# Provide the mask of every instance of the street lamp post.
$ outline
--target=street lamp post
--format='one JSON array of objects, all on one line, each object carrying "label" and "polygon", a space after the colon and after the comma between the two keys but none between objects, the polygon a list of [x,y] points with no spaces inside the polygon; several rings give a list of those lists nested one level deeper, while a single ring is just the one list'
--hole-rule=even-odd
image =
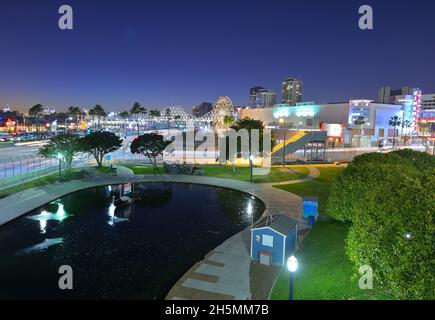
[{"label": "street lamp post", "polygon": [[283,150],[283,167],[285,167],[285,163],[286,151],[286,129],[284,129],[284,135]]},{"label": "street lamp post", "polygon": [[253,182],[253,159],[254,159],[253,155],[250,154],[249,158],[250,170],[250,182]]},{"label": "street lamp post", "polygon": [[297,269],[298,265],[297,258],[293,255],[287,259],[287,267],[290,273],[289,293],[289,300],[293,300],[293,291],[294,277],[294,273]]},{"label": "street lamp post", "polygon": [[63,157],[62,154],[58,153],[57,156],[57,157],[59,161],[59,168],[58,166],[59,170],[59,181],[61,181],[61,162]]}]

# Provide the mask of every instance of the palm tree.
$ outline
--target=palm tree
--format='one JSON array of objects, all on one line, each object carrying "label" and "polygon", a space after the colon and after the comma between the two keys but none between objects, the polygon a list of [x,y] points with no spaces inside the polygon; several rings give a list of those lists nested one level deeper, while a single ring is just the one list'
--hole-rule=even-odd
[{"label": "palm tree", "polygon": [[231,115],[225,115],[223,121],[226,127],[227,130],[234,122],[235,120],[235,117]]},{"label": "palm tree", "polygon": [[405,137],[404,141],[406,145],[407,143],[407,133],[408,129],[412,127],[412,121],[408,120],[404,120],[401,125],[402,127],[402,133],[404,128],[405,130]]},{"label": "palm tree", "polygon": [[129,116],[130,115],[128,111],[123,111],[119,113],[120,118],[124,121],[122,121],[122,126],[124,133],[125,136],[125,121]]},{"label": "palm tree", "polygon": [[393,149],[395,148],[396,136],[396,127],[401,125],[401,118],[397,116],[394,116],[390,118],[389,123],[390,126],[393,126]]},{"label": "palm tree", "polygon": [[358,116],[353,120],[353,124],[357,126],[360,126],[360,134],[359,143],[359,147],[361,147],[361,141],[363,133],[363,127],[367,120],[364,116]]},{"label": "palm tree", "polygon": [[41,105],[43,104],[37,104],[35,105],[29,109],[28,115],[34,119],[36,123],[36,131],[39,132],[40,120],[39,122],[40,118],[44,111],[44,107]]},{"label": "palm tree", "polygon": [[165,118],[167,119],[168,123],[168,131],[170,128],[170,122],[172,118],[171,115],[171,111],[168,107],[165,111]]},{"label": "palm tree", "polygon": [[139,135],[139,123],[138,119],[139,115],[141,115],[146,114],[146,110],[145,108],[141,106],[139,102],[135,102],[130,110],[130,114],[134,115],[136,117],[137,133],[138,137]]},{"label": "palm tree", "polygon": [[96,128],[95,123],[95,119],[96,113],[94,109],[92,109],[94,108],[90,109],[88,113],[92,118],[93,125],[94,127],[94,131]]},{"label": "palm tree", "polygon": [[150,116],[155,117],[160,117],[161,115],[160,111],[158,110],[150,110],[149,113]]},{"label": "palm tree", "polygon": [[70,106],[68,109],[68,115],[74,118],[75,120],[76,126],[76,130],[78,130],[78,124],[79,118],[80,118],[82,113],[79,107]]},{"label": "palm tree", "polygon": [[[98,123],[98,127],[100,130],[100,121],[101,117],[105,117],[107,115],[104,109],[101,105],[97,104],[94,108],[90,110],[89,114],[90,114],[94,117],[95,116],[97,116]],[[91,111],[93,111],[92,114],[91,113]]]}]

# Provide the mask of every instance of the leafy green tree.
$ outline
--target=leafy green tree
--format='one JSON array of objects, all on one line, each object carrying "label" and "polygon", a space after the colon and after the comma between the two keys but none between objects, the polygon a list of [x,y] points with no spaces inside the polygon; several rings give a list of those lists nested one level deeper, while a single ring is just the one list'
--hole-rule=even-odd
[{"label": "leafy green tree", "polygon": [[400,126],[401,124],[401,118],[397,116],[394,116],[389,119],[389,125],[393,127],[393,149],[395,148],[396,142],[396,127]]},{"label": "leafy green tree", "polygon": [[[231,127],[237,131],[241,129],[245,129],[248,131],[249,135],[249,152],[251,153],[252,149],[251,136],[251,132],[254,128],[255,129],[259,130],[259,150],[263,150],[263,139],[264,123],[260,120],[256,120],[246,117],[247,118],[240,119],[234,123],[235,124]],[[239,153],[241,149],[240,141],[238,141],[238,145],[237,150]],[[275,142],[272,138],[271,148],[275,143]]]},{"label": "leafy green tree", "polygon": [[153,169],[154,173],[158,172],[157,163],[156,158],[160,155],[162,155],[165,148],[172,142],[168,141],[165,141],[163,136],[161,135],[150,133],[152,134],[146,134],[138,136],[131,144],[130,148],[132,153],[137,154],[141,154],[147,157],[152,165],[153,165]]},{"label": "leafy green tree", "polygon": [[68,133],[54,136],[46,145],[39,149],[39,154],[40,154],[46,157],[52,157],[60,159],[63,163],[67,171],[70,171],[72,167],[72,163],[74,156],[81,152],[81,140],[79,136]]},{"label": "leafy green tree", "polygon": [[352,225],[346,241],[346,251],[356,270],[363,265],[369,265],[373,269],[377,284],[397,298],[412,299],[434,299],[434,274],[429,270],[434,270],[433,248],[434,244],[435,171],[435,157],[428,154],[406,149],[384,154],[374,153],[358,156],[334,182],[328,199],[327,214],[335,219],[351,221]]},{"label": "leafy green tree", "polygon": [[398,156],[409,164],[419,170],[434,169],[435,167],[435,156],[429,154],[425,152],[421,152],[415,151],[411,149],[403,149],[392,152],[386,154],[392,156]]},{"label": "leafy green tree", "polygon": [[111,132],[101,131],[97,131],[84,136],[81,140],[81,151],[93,155],[99,167],[101,167],[105,155],[114,151],[120,148],[122,144],[122,140],[118,136]]},{"label": "leafy green tree", "polygon": [[435,168],[435,157],[423,152],[414,151],[410,149],[404,149],[387,153],[368,153],[355,157],[342,174],[338,176],[332,185],[330,194],[327,205],[326,213],[330,216],[338,220],[344,220],[351,221],[355,206],[359,203],[366,201],[363,196],[366,191],[371,189],[377,182],[384,179],[382,171],[373,171],[372,168],[388,165],[390,170],[395,171],[402,171],[406,172],[413,169],[422,170],[431,169]]},{"label": "leafy green tree", "polygon": [[153,117],[159,117],[161,116],[161,112],[160,111],[156,109],[157,110],[151,110],[149,111],[149,115]]},{"label": "leafy green tree", "polygon": [[396,298],[401,299],[435,299],[435,262],[433,254],[435,229],[434,217],[435,199],[435,171],[430,174],[423,174],[410,167],[402,166],[402,170],[391,170],[395,168],[388,165],[375,166],[371,164],[371,171],[368,175],[377,172],[379,178],[360,194],[363,199],[355,205],[352,223],[346,242],[346,252],[357,271],[360,266],[367,265],[372,268],[375,280],[374,285],[382,288]]},{"label": "leafy green tree", "polygon": [[136,119],[137,133],[139,136],[139,116],[142,115],[146,114],[146,110],[145,108],[141,106],[139,102],[135,102],[130,110],[130,114],[134,115]]}]

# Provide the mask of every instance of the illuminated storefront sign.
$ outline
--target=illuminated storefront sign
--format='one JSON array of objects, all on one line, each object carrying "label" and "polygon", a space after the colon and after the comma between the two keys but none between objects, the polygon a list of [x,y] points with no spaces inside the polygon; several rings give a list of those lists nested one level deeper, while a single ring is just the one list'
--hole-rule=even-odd
[{"label": "illuminated storefront sign", "polygon": [[273,112],[273,117],[277,119],[280,118],[285,117],[289,117],[290,115],[290,107],[277,107],[279,108],[275,108],[275,110]]},{"label": "illuminated storefront sign", "polygon": [[414,89],[413,90],[413,94],[412,113],[412,120],[414,124],[414,128],[415,132],[419,133],[419,126],[418,122],[420,118],[421,104],[421,90],[420,90],[416,88]]},{"label": "illuminated storefront sign", "polygon": [[320,129],[327,132],[327,137],[330,138],[343,138],[344,136],[344,125],[342,124],[334,124],[326,123],[322,122],[320,125]]},{"label": "illuminated storefront sign", "polygon": [[367,120],[369,119],[370,111],[371,100],[351,100],[349,103],[349,107],[348,124],[352,126],[355,120],[355,119],[359,117],[363,117]]},{"label": "illuminated storefront sign", "polygon": [[318,114],[319,110],[319,106],[317,105],[306,105],[288,106],[284,106],[280,107],[278,104],[278,106],[274,108],[273,115],[274,118],[276,119],[293,116],[300,117],[311,118]]}]

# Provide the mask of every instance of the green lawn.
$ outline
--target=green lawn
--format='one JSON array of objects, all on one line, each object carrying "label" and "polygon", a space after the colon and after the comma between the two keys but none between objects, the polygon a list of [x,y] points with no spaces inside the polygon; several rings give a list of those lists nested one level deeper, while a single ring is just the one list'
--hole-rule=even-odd
[{"label": "green lawn", "polygon": [[0,149],[3,145],[5,147],[13,145],[15,143],[12,141],[7,141],[3,142],[0,142]]},{"label": "green lawn", "polygon": [[[351,263],[345,253],[345,239],[350,225],[336,221],[330,220],[317,222],[302,243],[301,247],[295,253],[299,262],[299,268],[295,275],[294,298],[299,299],[386,299],[387,296],[376,290],[359,290],[357,279],[352,279],[353,272]],[[276,187],[296,194],[300,196],[319,196],[319,213],[324,214],[327,200],[332,182],[345,168],[339,167],[318,167],[320,174],[319,178],[298,184],[280,186]],[[284,267],[272,292],[271,299],[288,299],[289,273]]]},{"label": "green lawn", "polygon": [[[267,175],[257,176],[253,176],[253,182],[263,183],[267,183],[285,181],[293,180],[301,178],[307,176],[309,172],[307,168],[299,166],[293,167],[288,166],[287,168],[272,167],[270,173]],[[224,178],[237,180],[248,181],[250,180],[250,167],[236,167],[236,171],[234,174],[232,166],[204,166],[205,176]]]},{"label": "green lawn", "polygon": [[[12,194],[26,190],[35,187],[42,186],[50,184],[57,182],[59,178],[58,173],[54,173],[31,181],[26,182],[22,184],[11,187],[6,189],[0,190],[0,198],[3,198]],[[62,176],[63,181],[74,180],[80,179],[86,176],[85,172],[81,170],[72,170],[72,172],[66,175],[64,173]]]},{"label": "green lawn", "polygon": [[[154,174],[153,167],[150,165],[129,164],[128,164],[120,164],[123,166],[128,168],[134,172],[134,174]],[[162,166],[158,166],[158,169],[159,173],[163,173],[163,168]]]},{"label": "green lawn", "polygon": [[[358,286],[358,279],[352,279],[353,272],[351,264],[344,251],[345,240],[349,225],[341,222],[333,221],[323,221],[316,224],[304,240],[301,247],[295,254],[298,259],[298,269],[295,274],[294,291],[294,299],[338,300],[359,299],[388,299],[388,296],[376,289],[376,282],[373,283],[375,289],[371,290],[361,290]],[[279,300],[288,299],[289,277],[289,272],[284,267],[272,292],[271,298]]]},{"label": "green lawn", "polygon": [[100,166],[102,167],[96,167],[96,171],[97,170],[103,173],[113,173],[115,170],[109,167],[105,166]]},{"label": "green lawn", "polygon": [[[279,168],[277,167],[271,168],[271,172],[265,176],[253,176],[253,181],[261,183],[268,182],[277,182],[298,179],[307,176],[309,172],[307,167],[297,166],[295,167]],[[204,166],[200,166],[204,168],[204,176],[224,178],[237,180],[250,181],[250,167],[236,167],[236,171],[234,174],[232,166],[224,166],[206,165]],[[128,164],[121,164],[124,166],[132,170],[136,174],[153,174],[153,169],[151,165]],[[163,166],[158,167],[160,173],[163,173]]]},{"label": "green lawn", "polygon": [[288,191],[300,196],[315,196],[319,197],[319,213],[324,214],[326,206],[327,199],[329,195],[330,187],[336,176],[341,173],[345,169],[342,167],[316,167],[320,172],[320,176],[316,179],[310,180],[302,183],[296,184],[285,185],[275,186],[277,188]]}]

